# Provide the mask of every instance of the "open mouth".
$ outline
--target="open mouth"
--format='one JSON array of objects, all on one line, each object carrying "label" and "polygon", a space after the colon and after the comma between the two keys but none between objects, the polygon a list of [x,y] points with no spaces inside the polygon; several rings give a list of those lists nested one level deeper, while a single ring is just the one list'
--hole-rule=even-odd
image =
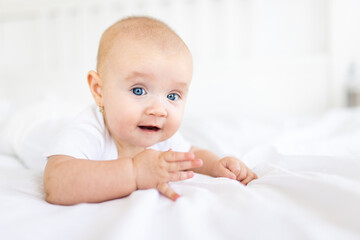
[{"label": "open mouth", "polygon": [[155,131],[155,132],[160,130],[160,128],[155,126],[139,126],[140,129],[150,131]]}]

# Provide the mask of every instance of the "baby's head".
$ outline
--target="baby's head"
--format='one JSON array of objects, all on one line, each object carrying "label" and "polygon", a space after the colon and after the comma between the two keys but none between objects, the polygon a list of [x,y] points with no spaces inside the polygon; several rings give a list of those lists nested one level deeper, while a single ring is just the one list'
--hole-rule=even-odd
[{"label": "baby's head", "polygon": [[177,34],[170,29],[167,25],[157,20],[146,17],[130,17],[115,23],[106,30],[101,39],[98,54],[97,72],[91,70],[88,75],[88,82],[93,96],[97,105],[102,108],[106,125],[116,143],[124,147],[129,146],[148,147],[169,138],[179,129],[182,119],[189,86],[192,78],[192,57],[186,45]]}]

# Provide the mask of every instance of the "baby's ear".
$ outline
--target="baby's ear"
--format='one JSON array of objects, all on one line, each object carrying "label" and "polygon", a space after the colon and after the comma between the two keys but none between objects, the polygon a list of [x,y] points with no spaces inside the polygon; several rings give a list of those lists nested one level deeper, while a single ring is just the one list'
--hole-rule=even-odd
[{"label": "baby's ear", "polygon": [[95,101],[98,106],[103,106],[102,93],[102,81],[96,71],[90,70],[87,76],[88,83],[91,93],[94,98]]}]

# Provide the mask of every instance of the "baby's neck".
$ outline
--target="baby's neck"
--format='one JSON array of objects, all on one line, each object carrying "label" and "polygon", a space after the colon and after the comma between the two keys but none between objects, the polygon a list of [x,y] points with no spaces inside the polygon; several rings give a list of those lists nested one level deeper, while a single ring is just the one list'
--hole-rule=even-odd
[{"label": "baby's neck", "polygon": [[118,154],[118,158],[132,157],[130,158],[132,158],[144,150],[144,148],[136,146],[130,145],[126,145],[118,143],[115,142],[117,149]]}]

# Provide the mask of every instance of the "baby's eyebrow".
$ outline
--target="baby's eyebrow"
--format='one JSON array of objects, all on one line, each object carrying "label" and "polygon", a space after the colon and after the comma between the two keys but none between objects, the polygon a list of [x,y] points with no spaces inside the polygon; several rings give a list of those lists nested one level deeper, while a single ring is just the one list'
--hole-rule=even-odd
[{"label": "baby's eyebrow", "polygon": [[174,83],[180,86],[186,86],[189,84],[186,82],[181,81],[177,81]]},{"label": "baby's eyebrow", "polygon": [[187,90],[188,89],[188,85],[187,82],[182,82],[178,81],[180,82],[174,82],[174,87],[178,88],[182,90]]},{"label": "baby's eyebrow", "polygon": [[145,78],[143,77],[147,77],[150,75],[142,73],[137,71],[133,71],[124,79],[128,81],[133,80],[138,77]]},{"label": "baby's eyebrow", "polygon": [[[126,78],[125,76],[125,81],[134,82],[146,82],[151,79],[153,75],[150,74],[137,71],[132,71]],[[173,80],[173,87],[180,90],[184,91],[188,89],[189,85],[187,81],[175,80]]]}]

